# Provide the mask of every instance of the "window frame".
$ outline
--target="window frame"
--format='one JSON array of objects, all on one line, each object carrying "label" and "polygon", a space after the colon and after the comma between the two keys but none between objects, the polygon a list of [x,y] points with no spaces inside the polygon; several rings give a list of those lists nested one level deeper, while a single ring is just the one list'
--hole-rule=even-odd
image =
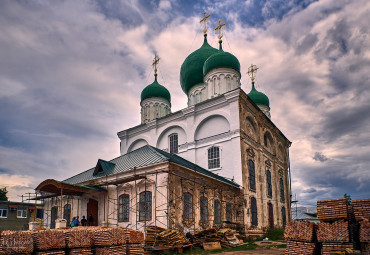
[{"label": "window frame", "polygon": [[281,202],[285,202],[285,194],[284,181],[282,177],[280,177],[280,182],[279,180],[280,184],[280,198]]},{"label": "window frame", "polygon": [[183,219],[186,221],[190,221],[194,220],[193,203],[193,196],[191,193],[187,192],[183,194],[184,203],[183,206]]},{"label": "window frame", "polygon": [[[208,221],[208,201],[207,197],[203,196],[201,196],[200,199],[200,222],[205,223],[209,222]],[[202,201],[203,199],[203,203]],[[204,202],[205,200],[205,204]]]},{"label": "window frame", "polygon": [[214,225],[218,225],[221,224],[221,202],[219,200],[215,200],[214,203]]},{"label": "window frame", "polygon": [[[67,225],[69,225],[71,221],[72,209],[72,208],[71,204],[65,204],[63,207],[63,220],[64,218],[67,222]],[[68,209],[66,212],[66,208]],[[66,207],[70,206],[69,207],[69,208]]]},{"label": "window frame", "polygon": [[271,198],[272,196],[272,181],[271,172],[268,168],[268,170],[266,170],[266,180],[267,192],[267,196]]},{"label": "window frame", "polygon": [[[139,221],[141,222],[146,221],[150,221],[152,218],[152,192],[150,191],[144,191],[139,194]],[[151,200],[147,200],[147,199],[149,196],[145,195],[145,194],[149,194],[150,192],[150,199]],[[146,200],[142,200],[143,195],[144,193],[144,198]],[[151,217],[146,217],[149,215]]]},{"label": "window frame", "polygon": [[258,226],[258,214],[257,201],[255,197],[251,197],[251,225],[254,226]]},{"label": "window frame", "polygon": [[[128,194],[121,194],[118,199],[118,222],[129,222],[130,220],[130,195]],[[127,216],[127,218],[124,217]]]},{"label": "window frame", "polygon": [[281,210],[282,216],[282,220],[283,226],[284,228],[287,222],[285,221],[287,220],[286,217],[286,210],[285,206],[282,206]]},{"label": "window frame", "polygon": [[[27,211],[29,210],[25,209],[17,209],[17,218],[27,218],[28,212]],[[21,212],[21,215],[19,215],[19,212]]]},{"label": "window frame", "polygon": [[[168,136],[169,146],[169,153],[172,154],[177,154],[178,152],[178,133],[173,133]],[[176,138],[173,142],[171,139],[175,138]]]},{"label": "window frame", "polygon": [[[42,219],[44,218],[44,209],[38,208],[36,208],[36,219]],[[39,216],[39,212],[42,212],[40,214],[42,215],[41,218],[37,217]]]},{"label": "window frame", "polygon": [[227,203],[226,206],[226,221],[231,222],[233,221],[233,217],[231,216],[233,216],[232,211],[232,205],[231,203]]},{"label": "window frame", "polygon": [[221,150],[219,146],[211,146],[211,147],[207,149],[207,153],[208,169],[217,169],[221,168]]},{"label": "window frame", "polygon": [[[0,210],[0,218],[8,218],[8,209],[2,208]],[[3,216],[4,212],[6,212],[5,215],[6,216]]]},{"label": "window frame", "polygon": [[[248,165],[249,179],[248,177],[249,181],[249,189],[254,191],[256,190],[255,169],[255,164],[253,160],[251,159],[248,160]],[[251,167],[251,162],[252,164],[253,167]],[[252,183],[253,183],[253,187],[252,188]],[[251,174],[252,172],[253,174],[253,175]],[[253,179],[253,182],[252,181]]]}]

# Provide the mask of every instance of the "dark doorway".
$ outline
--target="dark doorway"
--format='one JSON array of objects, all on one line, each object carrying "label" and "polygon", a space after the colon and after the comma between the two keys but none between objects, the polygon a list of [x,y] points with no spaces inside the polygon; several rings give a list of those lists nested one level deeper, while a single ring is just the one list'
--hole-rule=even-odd
[{"label": "dark doorway", "polygon": [[268,207],[269,219],[269,228],[272,229],[274,228],[274,220],[273,209],[273,205],[270,203],[268,203]]},{"label": "dark doorway", "polygon": [[58,212],[58,208],[56,207],[52,207],[51,210],[51,223],[50,228],[53,229],[55,228],[55,220],[56,222]]},{"label": "dark doorway", "polygon": [[93,199],[89,199],[89,201],[87,205],[87,218],[89,222],[90,216],[91,214],[93,218],[93,222],[92,223],[88,222],[89,224],[93,226],[97,226],[98,218],[98,201]]},{"label": "dark doorway", "polygon": [[63,219],[65,219],[67,222],[67,226],[70,226],[71,214],[71,204],[66,204],[65,206],[64,204]]}]

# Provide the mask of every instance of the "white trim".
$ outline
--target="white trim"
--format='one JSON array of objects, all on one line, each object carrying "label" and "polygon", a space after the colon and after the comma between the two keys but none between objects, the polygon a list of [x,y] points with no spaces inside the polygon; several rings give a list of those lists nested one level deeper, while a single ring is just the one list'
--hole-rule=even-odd
[{"label": "white trim", "polygon": [[[0,209],[0,218],[5,218],[9,217],[8,216],[8,209]],[[4,217],[3,214],[4,211],[6,211],[6,216]]]}]

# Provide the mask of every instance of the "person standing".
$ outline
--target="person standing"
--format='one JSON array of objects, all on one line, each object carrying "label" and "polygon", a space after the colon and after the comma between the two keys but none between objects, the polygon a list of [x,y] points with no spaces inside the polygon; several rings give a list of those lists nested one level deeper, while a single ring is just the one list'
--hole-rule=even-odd
[{"label": "person standing", "polygon": [[81,223],[82,226],[87,226],[87,221],[85,217],[86,216],[82,216]]},{"label": "person standing", "polygon": [[89,226],[93,226],[94,219],[93,218],[92,214],[90,214],[88,220],[88,224]]}]

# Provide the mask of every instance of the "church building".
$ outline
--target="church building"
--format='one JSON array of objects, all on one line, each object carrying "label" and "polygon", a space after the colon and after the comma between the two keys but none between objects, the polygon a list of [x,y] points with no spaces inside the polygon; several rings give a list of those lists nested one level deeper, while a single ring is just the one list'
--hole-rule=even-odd
[{"label": "church building", "polygon": [[214,226],[234,228],[247,233],[260,232],[270,228],[282,228],[291,217],[291,203],[289,149],[291,143],[271,120],[269,98],[263,93],[256,89],[255,76],[258,68],[253,64],[246,70],[252,81],[252,87],[249,93],[242,91],[240,82],[242,72],[239,61],[234,55],[222,49],[222,35],[221,30],[225,24],[220,19],[215,29],[219,34],[219,45],[217,49],[208,44],[206,20],[209,16],[205,16],[200,22],[204,22],[204,41],[200,48],[190,54],[183,62],[180,72],[180,85],[187,98],[188,107],[175,112],[171,112],[171,95],[167,88],[158,83],[157,77],[158,57],[153,58],[154,81],[143,89],[141,96],[141,124],[131,128],[118,132],[121,156],[111,160],[98,160],[96,166],[63,181],[45,180],[36,188],[42,195],[36,199],[45,199],[45,226],[53,228],[57,220],[63,218],[69,223],[71,216],[92,216],[94,225],[108,225],[128,227],[144,231],[146,226],[151,225],[191,232]]}]

